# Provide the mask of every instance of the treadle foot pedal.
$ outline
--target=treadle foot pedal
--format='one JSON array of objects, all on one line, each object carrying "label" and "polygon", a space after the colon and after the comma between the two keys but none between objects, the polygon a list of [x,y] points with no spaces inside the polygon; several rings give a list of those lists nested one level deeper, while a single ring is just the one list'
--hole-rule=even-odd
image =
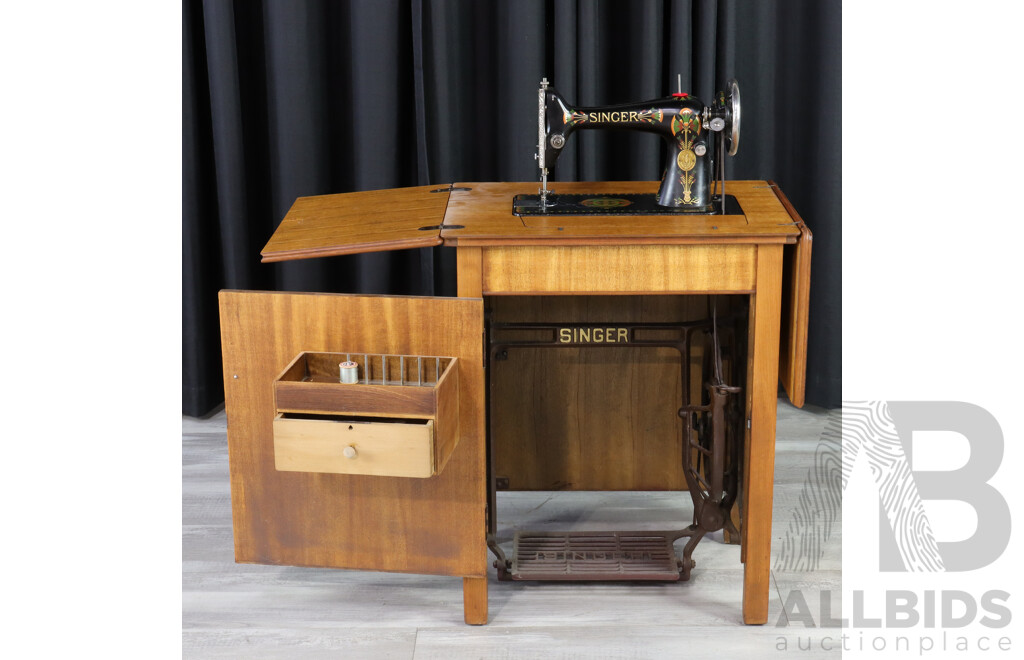
[{"label": "treadle foot pedal", "polygon": [[568,581],[594,580],[599,581],[626,580],[679,581],[680,567],[673,545],[673,538],[679,535],[671,532],[524,532],[515,533],[511,565],[507,576],[513,580]]}]

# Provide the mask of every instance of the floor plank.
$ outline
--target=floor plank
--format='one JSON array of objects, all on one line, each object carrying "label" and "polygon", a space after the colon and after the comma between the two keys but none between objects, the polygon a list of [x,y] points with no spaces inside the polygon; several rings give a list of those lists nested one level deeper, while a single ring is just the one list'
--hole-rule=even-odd
[{"label": "floor plank", "polygon": [[[684,626],[656,625],[626,625],[589,628],[582,635],[580,625],[570,625],[541,627],[498,627],[420,631],[417,638],[414,660],[447,660],[454,657],[500,659],[522,658],[567,659],[700,658],[763,658],[773,653],[778,633],[773,628],[753,627],[745,629],[743,635],[734,635],[723,628],[694,625]],[[839,657],[801,653],[799,658]],[[651,611],[652,618],[659,618],[660,613]]]},{"label": "floor plank", "polygon": [[183,636],[183,653],[184,657],[281,659],[286,660],[306,658],[343,658],[347,660],[407,659],[413,657],[416,640],[416,630],[384,630],[361,632],[357,635],[350,634],[343,625],[333,629],[292,627],[283,629],[267,627],[256,630],[240,628],[186,631]]}]

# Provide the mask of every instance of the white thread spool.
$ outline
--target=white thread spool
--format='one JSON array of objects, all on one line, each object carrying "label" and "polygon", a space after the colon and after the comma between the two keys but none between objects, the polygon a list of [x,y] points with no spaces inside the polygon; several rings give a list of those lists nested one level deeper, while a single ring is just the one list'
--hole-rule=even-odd
[{"label": "white thread spool", "polygon": [[340,363],[340,382],[347,384],[354,384],[358,382],[358,363],[350,361]]}]

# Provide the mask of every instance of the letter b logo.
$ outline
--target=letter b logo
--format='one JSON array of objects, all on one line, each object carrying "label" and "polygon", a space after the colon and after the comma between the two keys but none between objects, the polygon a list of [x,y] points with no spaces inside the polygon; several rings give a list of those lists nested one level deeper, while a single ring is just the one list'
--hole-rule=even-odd
[{"label": "letter b logo", "polygon": [[[1004,448],[1003,434],[997,420],[982,407],[962,402],[938,402],[904,401],[884,403],[869,404],[871,414],[863,418],[864,403],[847,407],[861,423],[844,424],[844,451],[865,451],[879,487],[882,512],[880,527],[880,570],[885,571],[942,570],[956,572],[978,569],[993,563],[1006,549],[1010,537],[1011,517],[1006,500],[988,482],[1000,466]],[[960,434],[969,444],[969,458],[965,465],[952,471],[912,471],[912,435],[918,431],[946,431]],[[927,500],[956,500],[969,504],[977,513],[977,528],[970,538],[954,542],[936,541],[921,502]],[[868,433],[850,443],[850,429]]]}]

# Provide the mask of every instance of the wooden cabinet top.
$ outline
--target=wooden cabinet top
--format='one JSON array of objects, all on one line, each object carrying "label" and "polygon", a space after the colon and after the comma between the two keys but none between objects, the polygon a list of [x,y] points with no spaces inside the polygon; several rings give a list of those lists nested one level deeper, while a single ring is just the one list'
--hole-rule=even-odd
[{"label": "wooden cabinet top", "polygon": [[[349,193],[298,198],[261,253],[265,262],[432,246],[569,245],[727,243],[795,243],[800,235],[799,220],[774,184],[764,181],[728,181],[724,191],[738,199],[743,215],[587,215],[516,216],[511,208],[515,194],[537,194],[538,182],[474,182]],[[551,187],[559,193],[623,194],[657,192],[658,182],[555,182]]]}]

